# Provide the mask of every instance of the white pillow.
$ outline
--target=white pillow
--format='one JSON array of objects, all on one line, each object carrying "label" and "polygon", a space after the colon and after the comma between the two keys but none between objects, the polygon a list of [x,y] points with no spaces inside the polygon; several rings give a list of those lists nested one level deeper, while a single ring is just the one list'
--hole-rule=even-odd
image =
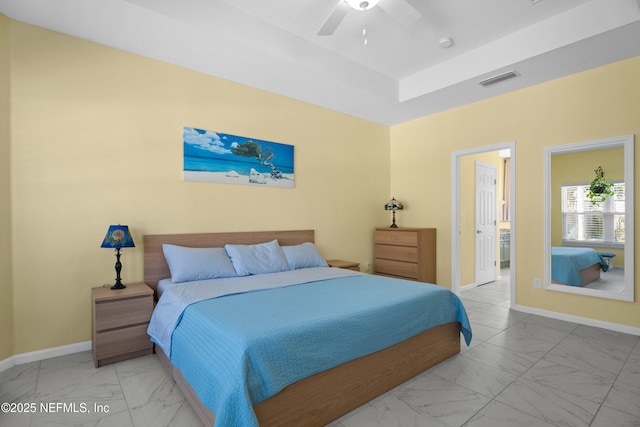
[{"label": "white pillow", "polygon": [[290,270],[288,264],[283,252],[279,245],[277,240],[272,240],[274,241],[252,245],[226,244],[225,249],[229,257],[238,276],[272,273]]},{"label": "white pillow", "polygon": [[306,268],[321,267],[327,267],[328,265],[322,255],[314,244],[310,242],[306,242],[301,244],[292,246],[283,246],[281,247],[291,270]]},{"label": "white pillow", "polygon": [[171,273],[171,281],[175,283],[181,282],[232,277],[238,276],[224,248],[199,248],[185,247],[168,244],[162,244],[163,252]]}]

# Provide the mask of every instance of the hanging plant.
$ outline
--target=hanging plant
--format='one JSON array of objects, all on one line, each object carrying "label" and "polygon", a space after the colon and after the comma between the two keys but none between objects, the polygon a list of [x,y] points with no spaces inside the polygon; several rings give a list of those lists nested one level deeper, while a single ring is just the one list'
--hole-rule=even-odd
[{"label": "hanging plant", "polygon": [[607,196],[611,196],[615,194],[612,188],[614,184],[612,183],[607,183],[604,175],[604,171],[600,165],[595,171],[596,177],[591,183],[589,189],[586,196],[590,199],[592,204],[597,204],[605,201]]}]

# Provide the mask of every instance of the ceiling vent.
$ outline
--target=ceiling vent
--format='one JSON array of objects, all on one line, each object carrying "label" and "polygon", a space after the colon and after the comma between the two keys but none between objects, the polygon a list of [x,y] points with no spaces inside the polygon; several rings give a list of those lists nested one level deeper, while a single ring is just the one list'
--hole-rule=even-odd
[{"label": "ceiling vent", "polygon": [[518,72],[511,70],[488,78],[487,78],[478,82],[481,85],[485,86],[489,86],[493,84],[519,76]]}]

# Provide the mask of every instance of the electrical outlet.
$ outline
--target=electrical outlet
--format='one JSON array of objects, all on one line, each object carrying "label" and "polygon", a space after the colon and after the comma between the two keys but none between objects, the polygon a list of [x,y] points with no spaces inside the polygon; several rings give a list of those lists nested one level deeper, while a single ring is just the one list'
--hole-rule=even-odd
[{"label": "electrical outlet", "polygon": [[365,269],[364,270],[365,272],[369,272],[370,270],[370,264],[369,262],[365,262],[364,265]]},{"label": "electrical outlet", "polygon": [[534,278],[533,284],[534,282],[534,288],[541,288],[541,279],[539,278]]}]

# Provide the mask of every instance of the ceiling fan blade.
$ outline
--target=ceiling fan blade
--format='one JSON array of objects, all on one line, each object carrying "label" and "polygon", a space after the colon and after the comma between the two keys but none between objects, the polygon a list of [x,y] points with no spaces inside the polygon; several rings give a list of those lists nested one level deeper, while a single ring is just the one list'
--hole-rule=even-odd
[{"label": "ceiling fan blade", "polygon": [[422,17],[422,14],[417,10],[406,0],[381,0],[378,5],[386,12],[402,24],[407,26],[413,24]]},{"label": "ceiling fan blade", "polygon": [[332,12],[318,32],[317,35],[323,36],[326,35],[332,35],[342,21],[345,17],[351,8],[345,1],[340,0]]}]

